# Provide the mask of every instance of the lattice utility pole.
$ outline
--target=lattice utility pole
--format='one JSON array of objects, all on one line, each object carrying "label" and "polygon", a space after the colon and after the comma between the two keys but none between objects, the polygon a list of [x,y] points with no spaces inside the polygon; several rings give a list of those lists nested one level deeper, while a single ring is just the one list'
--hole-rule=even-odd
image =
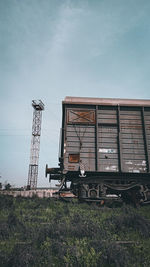
[{"label": "lattice utility pole", "polygon": [[31,189],[36,189],[37,185],[38,171],[38,163],[39,159],[40,143],[41,128],[42,114],[42,110],[44,110],[44,105],[41,100],[33,100],[32,103],[32,107],[34,108],[33,113],[33,117],[32,132],[31,147],[30,156],[30,160],[28,176],[28,187]]}]

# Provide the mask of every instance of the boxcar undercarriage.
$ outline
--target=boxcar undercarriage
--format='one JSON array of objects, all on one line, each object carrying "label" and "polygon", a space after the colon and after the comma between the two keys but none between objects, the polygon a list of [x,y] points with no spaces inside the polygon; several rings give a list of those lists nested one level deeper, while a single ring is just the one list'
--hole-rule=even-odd
[{"label": "boxcar undercarriage", "polygon": [[81,171],[77,172],[69,172],[65,174],[62,174],[59,168],[49,168],[46,165],[46,177],[49,173],[49,179],[55,180],[59,179],[60,184],[58,193],[60,194],[64,192],[69,191],[75,195],[80,201],[96,202],[105,203],[108,199],[114,200],[119,199],[127,203],[133,203],[134,205],[143,204],[150,204],[150,186],[149,175],[144,174],[143,178],[141,174],[127,174],[129,173],[120,174],[108,173],[110,174],[102,173],[94,173],[88,172],[81,175]]}]

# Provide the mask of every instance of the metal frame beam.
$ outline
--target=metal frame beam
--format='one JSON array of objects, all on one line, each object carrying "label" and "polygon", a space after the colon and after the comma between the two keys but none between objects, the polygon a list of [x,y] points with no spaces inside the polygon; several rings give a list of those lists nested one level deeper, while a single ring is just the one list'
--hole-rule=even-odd
[{"label": "metal frame beam", "polygon": [[99,135],[98,137],[99,132],[98,127],[98,106],[96,106],[95,111],[96,120],[95,129],[95,157],[96,155],[95,160],[95,170],[98,171],[99,165],[98,150],[99,149],[98,144],[98,139]]},{"label": "metal frame beam", "polygon": [[117,116],[118,130],[118,162],[119,172],[122,172],[122,150],[121,135],[120,120],[120,107],[118,104],[117,112]]},{"label": "metal frame beam", "polygon": [[145,151],[146,161],[147,171],[149,174],[150,171],[149,161],[150,163],[149,159],[148,146],[147,136],[145,123],[144,108],[143,106],[142,108],[142,118],[143,130],[144,144]]}]

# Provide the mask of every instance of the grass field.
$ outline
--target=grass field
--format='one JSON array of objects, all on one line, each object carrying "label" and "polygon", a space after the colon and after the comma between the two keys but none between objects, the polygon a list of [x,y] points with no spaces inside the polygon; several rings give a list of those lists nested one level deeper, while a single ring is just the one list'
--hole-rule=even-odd
[{"label": "grass field", "polygon": [[135,208],[130,206],[124,205],[120,207],[102,207],[93,204],[79,203],[75,199],[70,203],[52,199],[26,198],[14,198],[10,196],[6,196],[0,195],[0,266],[20,267],[25,266],[62,266],[86,266],[92,267],[97,266],[141,266],[150,266],[150,206]]}]

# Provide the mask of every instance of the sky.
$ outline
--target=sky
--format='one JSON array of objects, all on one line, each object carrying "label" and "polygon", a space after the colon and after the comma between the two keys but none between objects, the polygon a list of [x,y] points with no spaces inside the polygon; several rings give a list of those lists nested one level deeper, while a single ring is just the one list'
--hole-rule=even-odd
[{"label": "sky", "polygon": [[47,164],[51,167],[58,167],[59,134],[61,125],[61,102],[67,96],[123,98],[150,99],[150,0],[40,0],[0,0],[0,115],[0,182],[4,183],[8,182],[13,186],[27,186],[28,171],[30,159],[30,149],[33,109],[31,105],[32,100],[41,99],[45,105],[45,109],[42,113],[42,124],[39,165],[38,187],[50,187],[49,181],[45,176],[45,165]]}]

